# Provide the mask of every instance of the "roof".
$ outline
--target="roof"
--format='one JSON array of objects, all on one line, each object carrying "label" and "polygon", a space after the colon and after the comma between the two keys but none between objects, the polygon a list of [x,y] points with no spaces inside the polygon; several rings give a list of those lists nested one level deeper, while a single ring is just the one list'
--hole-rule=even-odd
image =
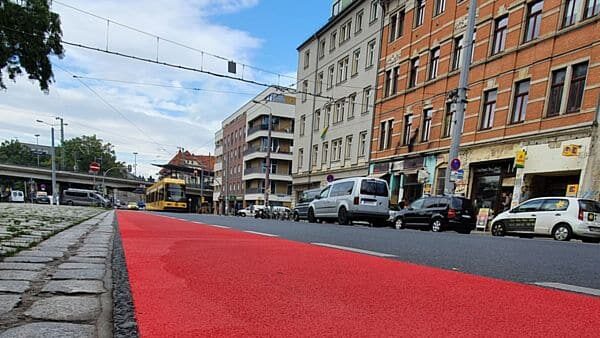
[{"label": "roof", "polygon": [[211,155],[197,155],[185,150],[184,151],[180,150],[167,164],[161,165],[156,165],[163,168],[160,172],[161,175],[168,171],[192,172],[196,169],[202,168],[206,171],[214,171],[214,166],[216,161],[216,157]]}]

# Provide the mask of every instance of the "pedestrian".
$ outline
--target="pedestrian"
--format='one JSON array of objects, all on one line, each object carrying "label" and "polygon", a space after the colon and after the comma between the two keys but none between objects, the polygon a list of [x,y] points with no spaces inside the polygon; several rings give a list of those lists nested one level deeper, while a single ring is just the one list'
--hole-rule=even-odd
[{"label": "pedestrian", "polygon": [[502,202],[501,200],[502,207],[502,211],[505,211],[509,209],[511,204],[511,198],[510,198],[508,193],[504,192],[502,192]]},{"label": "pedestrian", "polygon": [[521,187],[521,201],[519,202],[523,202],[529,199],[530,197],[530,192],[528,186],[525,185]]}]

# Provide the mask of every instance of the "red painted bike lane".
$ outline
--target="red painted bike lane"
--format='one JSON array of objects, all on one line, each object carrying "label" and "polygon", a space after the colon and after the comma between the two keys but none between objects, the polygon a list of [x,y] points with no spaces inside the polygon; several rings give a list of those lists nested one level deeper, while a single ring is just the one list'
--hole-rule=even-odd
[{"label": "red painted bike lane", "polygon": [[557,336],[597,337],[600,330],[600,299],[581,295],[412,264],[296,242],[203,225],[144,213],[119,211],[118,219],[141,337],[259,336]]}]

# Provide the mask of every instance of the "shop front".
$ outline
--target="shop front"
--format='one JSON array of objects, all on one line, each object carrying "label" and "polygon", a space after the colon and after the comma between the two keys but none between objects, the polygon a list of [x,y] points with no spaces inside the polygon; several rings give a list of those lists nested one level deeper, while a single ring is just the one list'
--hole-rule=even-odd
[{"label": "shop front", "polygon": [[511,196],[513,192],[516,172],[513,159],[507,159],[505,160],[494,161],[479,163],[473,163],[469,166],[472,177],[472,187],[470,197],[476,209],[485,208],[490,209],[495,215],[510,207]]}]

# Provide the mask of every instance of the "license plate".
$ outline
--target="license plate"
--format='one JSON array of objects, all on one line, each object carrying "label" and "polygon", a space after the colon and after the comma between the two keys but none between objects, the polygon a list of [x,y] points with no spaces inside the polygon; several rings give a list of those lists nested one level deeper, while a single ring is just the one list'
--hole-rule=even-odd
[{"label": "license plate", "polygon": [[378,205],[377,204],[377,202],[375,201],[363,201],[363,205],[374,206]]}]

